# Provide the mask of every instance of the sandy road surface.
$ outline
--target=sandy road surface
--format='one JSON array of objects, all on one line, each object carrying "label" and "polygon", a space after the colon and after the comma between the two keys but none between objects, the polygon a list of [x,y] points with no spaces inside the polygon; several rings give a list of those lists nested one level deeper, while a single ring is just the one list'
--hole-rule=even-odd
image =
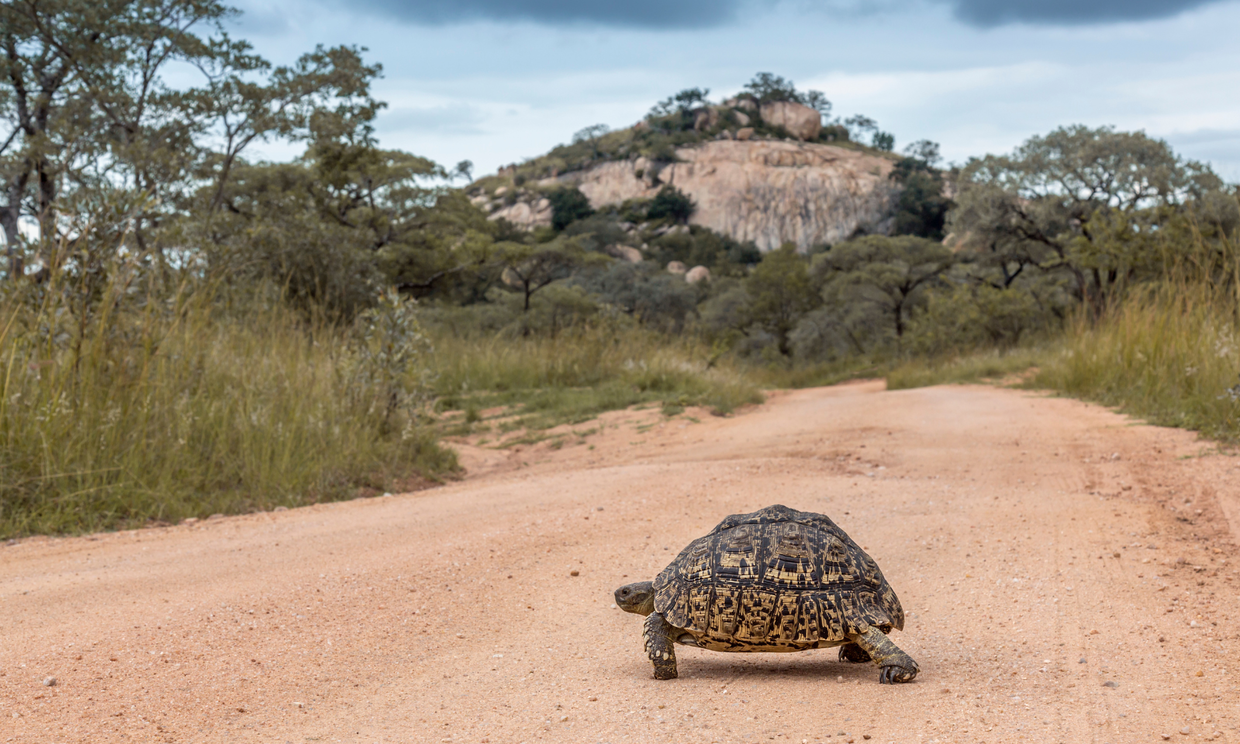
[{"label": "sandy road surface", "polygon": [[[865,742],[1136,742],[1217,740],[1240,742],[1240,605],[1234,525],[1240,524],[1236,458],[1211,453],[1189,433],[1143,426],[1083,403],[984,387],[944,387],[896,392],[868,383],[774,395],[767,404],[730,418],[677,419],[647,429],[656,412],[615,412],[588,444],[505,455],[469,448],[473,477],[431,492],[69,540],[35,539],[0,548],[0,742],[157,741],[388,742]],[[902,599],[909,622],[893,639],[921,663],[922,673],[913,685],[879,686],[874,667],[838,663],[833,650],[782,655],[739,655],[680,649],[680,680],[656,683],[641,650],[640,618],[612,609],[614,587],[654,576],[684,544],[727,515],[776,503],[828,513],[874,556]]]}]

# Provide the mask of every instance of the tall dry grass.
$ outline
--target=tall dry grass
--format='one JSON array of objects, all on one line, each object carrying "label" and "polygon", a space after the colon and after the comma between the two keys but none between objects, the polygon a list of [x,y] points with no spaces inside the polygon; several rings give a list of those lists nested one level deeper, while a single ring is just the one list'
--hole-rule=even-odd
[{"label": "tall dry grass", "polygon": [[1134,294],[1094,324],[1082,318],[1073,322],[1064,337],[1062,349],[1044,359],[1032,385],[1054,389],[1074,396],[1116,407],[1157,424],[1197,430],[1211,438],[1229,442],[1240,442],[1240,316],[1232,289],[1203,284],[1170,283]]},{"label": "tall dry grass", "polygon": [[346,329],[307,322],[275,302],[247,312],[225,311],[209,289],[183,290],[166,297],[144,296],[112,281],[89,302],[74,306],[81,293],[54,286],[28,286],[0,298],[0,536],[99,530],[350,497],[362,490],[396,488],[406,476],[443,474],[455,468],[453,455],[437,446],[432,431],[408,415],[395,427],[384,417],[388,390],[374,390],[375,375],[364,374]]}]

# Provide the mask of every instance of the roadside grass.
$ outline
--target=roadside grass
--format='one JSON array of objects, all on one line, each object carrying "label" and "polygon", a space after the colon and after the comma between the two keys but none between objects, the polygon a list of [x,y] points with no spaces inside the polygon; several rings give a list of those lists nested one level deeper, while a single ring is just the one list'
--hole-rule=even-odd
[{"label": "roadside grass", "polygon": [[1135,291],[1092,323],[1083,313],[1070,320],[1061,334],[1030,346],[1004,352],[983,350],[944,359],[912,358],[896,365],[887,372],[888,389],[893,390],[954,383],[995,382],[1030,389],[1042,389],[1109,406],[1156,424],[1198,431],[1204,436],[1228,444],[1240,443],[1240,310],[1231,289],[1221,290],[1201,282],[1170,282]]},{"label": "roadside grass", "polygon": [[886,375],[888,390],[895,390],[915,388],[943,384],[956,384],[1005,381],[1039,366],[1050,352],[1051,344],[1008,350],[985,349],[966,354],[941,358],[918,358],[902,361],[891,368]]},{"label": "roadside grass", "polygon": [[439,446],[433,429],[410,418],[376,416],[375,406],[385,393],[359,377],[343,331],[326,326],[308,327],[304,319],[277,305],[256,312],[224,317],[206,293],[126,307],[121,297],[106,296],[91,313],[75,315],[48,291],[43,300],[9,297],[0,303],[0,538],[41,533],[77,533],[306,504],[380,492],[451,474],[457,469],[454,453]]},{"label": "roadside grass", "polygon": [[1237,303],[1233,295],[1202,284],[1165,285],[1136,295],[1106,314],[1095,326],[1078,319],[1068,327],[1061,352],[1048,356],[1028,386],[1053,389],[1069,395],[1115,407],[1156,424],[1196,430],[1213,439],[1232,444],[1240,442],[1240,337],[1237,332]]},{"label": "roadside grass", "polygon": [[441,436],[485,435],[492,446],[582,443],[593,430],[548,431],[558,426],[582,424],[609,410],[659,408],[663,416],[682,415],[689,406],[706,406],[719,416],[763,399],[760,389],[810,387],[885,376],[891,390],[946,383],[997,382],[1051,390],[1113,406],[1157,424],[1193,429],[1226,443],[1240,442],[1240,344],[1236,298],[1202,283],[1178,283],[1135,292],[1093,324],[1077,317],[1057,336],[1009,351],[985,350],[944,358],[867,358],[789,368],[753,365],[716,354],[701,340],[600,325],[537,338],[428,333],[433,352],[418,357],[434,406],[428,420],[414,407],[384,414],[391,379],[360,370],[357,328],[315,323],[275,302],[244,312],[224,312],[205,289],[156,303],[104,296],[89,313],[56,304],[56,295],[0,298],[0,537],[124,528],[224,513],[238,513],[397,491],[459,472],[454,453],[438,444]]},{"label": "roadside grass", "polygon": [[888,370],[888,363],[880,359],[862,358],[851,358],[840,361],[819,363],[804,365],[799,364],[788,367],[773,365],[747,368],[746,375],[755,383],[766,389],[794,389],[835,385],[849,380],[882,378]]},{"label": "roadside grass", "polygon": [[705,406],[723,416],[746,404],[763,402],[757,386],[737,367],[708,365],[709,350],[696,342],[673,339],[637,329],[616,329],[603,326],[563,332],[552,338],[538,337],[515,339],[505,336],[474,337],[444,336],[431,338],[436,350],[432,361],[439,412],[463,411],[463,418],[453,418],[454,422],[468,421],[482,410],[504,407],[502,430],[540,431],[564,424],[581,424],[605,412],[650,403],[661,405],[665,415],[675,415],[688,406]]}]

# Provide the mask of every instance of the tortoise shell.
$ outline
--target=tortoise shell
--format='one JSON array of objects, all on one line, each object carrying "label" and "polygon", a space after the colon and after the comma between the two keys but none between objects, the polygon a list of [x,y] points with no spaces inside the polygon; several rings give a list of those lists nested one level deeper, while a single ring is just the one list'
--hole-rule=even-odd
[{"label": "tortoise shell", "polygon": [[904,627],[904,615],[900,602],[874,561],[839,527],[827,516],[774,505],[749,514],[729,515],[707,535],[692,542],[654,579],[655,609],[672,625],[693,635],[697,646],[728,651],[793,651],[848,644],[848,636],[869,624],[886,632]]}]

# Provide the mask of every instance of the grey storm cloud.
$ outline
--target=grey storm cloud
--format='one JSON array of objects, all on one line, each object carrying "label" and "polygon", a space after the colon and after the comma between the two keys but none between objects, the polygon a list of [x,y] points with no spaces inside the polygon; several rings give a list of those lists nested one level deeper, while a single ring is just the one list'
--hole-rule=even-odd
[{"label": "grey storm cloud", "polygon": [[[725,25],[737,18],[740,10],[768,10],[781,3],[836,12],[896,12],[917,0],[719,0],[611,0],[600,2],[585,0],[346,0],[333,0],[338,5],[366,9],[384,16],[416,24],[439,25],[478,21],[505,22],[527,21],[547,25],[581,24],[652,29],[695,29]],[[1100,24],[1165,18],[1202,6],[1235,0],[932,0],[949,6],[960,21],[978,27],[991,27],[1015,23],[1058,26]]]},{"label": "grey storm cloud", "polygon": [[551,25],[586,23],[596,25],[643,28],[703,28],[721,25],[733,19],[743,0],[638,0],[599,2],[576,0],[361,0],[348,5],[355,7],[359,5],[387,16],[415,23],[435,25],[477,21],[527,21]]},{"label": "grey storm cloud", "polygon": [[1153,20],[1173,16],[1185,11],[1219,2],[1221,0],[954,0],[949,3],[960,20],[975,26],[989,27],[1013,23],[1029,23],[1043,25],[1084,25],[1114,22]]}]

